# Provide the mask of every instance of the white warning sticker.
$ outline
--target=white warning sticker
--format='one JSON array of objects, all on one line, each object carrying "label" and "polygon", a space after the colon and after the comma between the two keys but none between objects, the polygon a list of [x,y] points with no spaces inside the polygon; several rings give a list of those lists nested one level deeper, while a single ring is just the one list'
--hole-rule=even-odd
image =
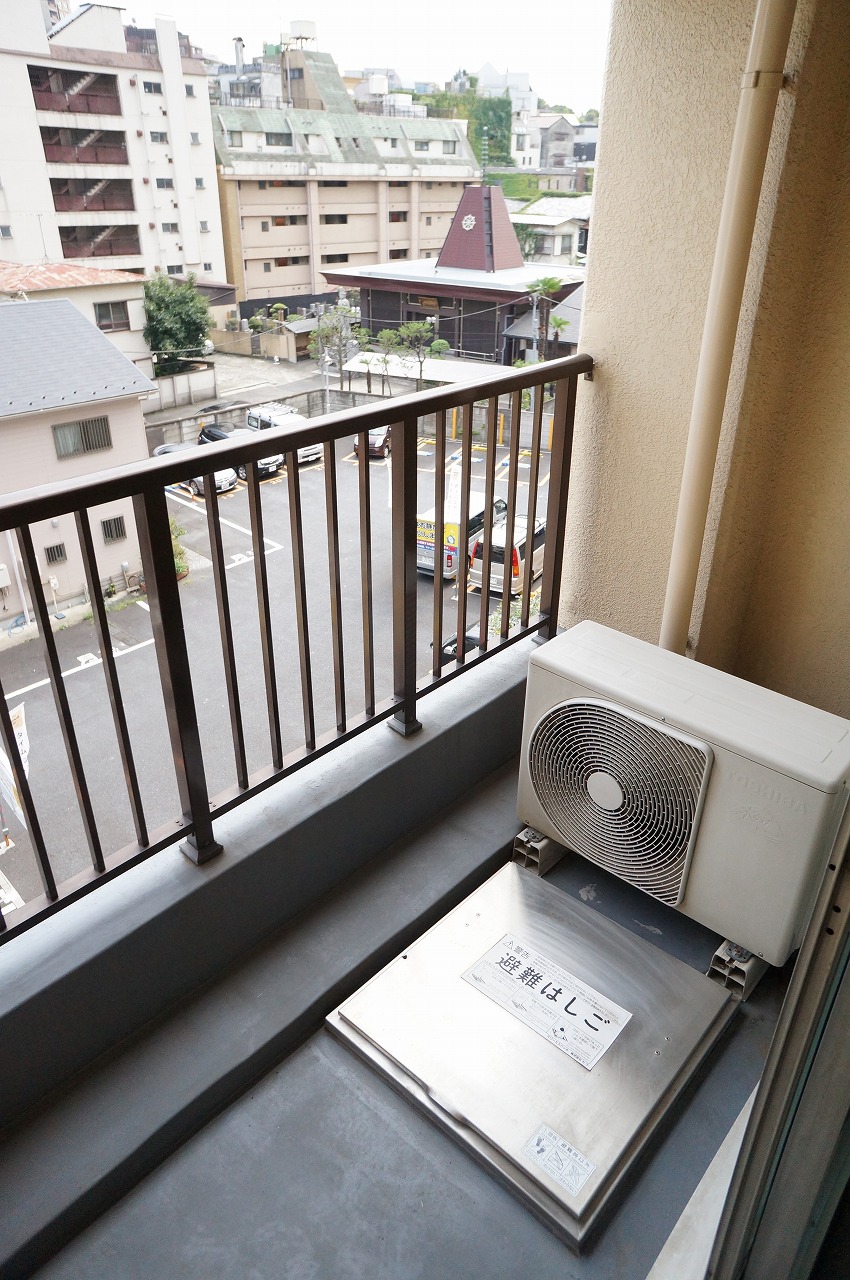
[{"label": "white warning sticker", "polygon": [[597,1166],[547,1125],[542,1123],[523,1148],[523,1153],[537,1164],[571,1195],[577,1195]]},{"label": "white warning sticker", "polygon": [[514,935],[506,935],[462,975],[464,979],[588,1070],[593,1068],[620,1033],[632,1015],[571,974],[556,963],[533,951]]}]

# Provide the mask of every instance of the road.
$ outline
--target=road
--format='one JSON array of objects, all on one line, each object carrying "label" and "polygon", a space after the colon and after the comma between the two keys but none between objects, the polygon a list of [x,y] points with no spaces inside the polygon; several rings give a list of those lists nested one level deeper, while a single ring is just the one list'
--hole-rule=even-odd
[{"label": "road", "polygon": [[[29,779],[58,881],[91,864],[39,644],[31,641],[0,653],[0,672],[9,707],[24,703],[30,744]],[[236,782],[204,505],[183,492],[172,492],[168,503],[181,527],[193,568],[179,587],[211,796]],[[147,605],[130,599],[109,613],[110,629],[148,823],[153,829],[180,814]],[[66,687],[103,844],[108,853],[135,841],[93,623],[83,622],[56,635]],[[220,509],[249,771],[268,765],[270,754],[246,485],[242,484],[230,494],[220,496]],[[288,490],[284,474],[261,482],[275,656],[285,751],[304,744],[296,619],[293,600]],[[335,704],[330,629],[324,464],[300,468],[310,638],[317,733],[335,728]],[[337,442],[337,471],[347,714],[364,711],[357,461],[349,440]],[[370,461],[376,690],[378,701],[392,695],[390,497],[391,459]],[[27,900],[42,890],[27,834],[7,810],[4,821],[16,846],[0,855],[0,870],[7,898]],[[430,667],[434,579],[419,575],[418,670],[424,676]],[[434,441],[421,438],[418,449],[419,509],[433,506]],[[444,635],[456,631],[457,601],[455,583],[444,584]],[[483,490],[484,452],[474,450],[473,489]],[[498,450],[497,495],[506,491],[507,450]],[[480,598],[476,592],[469,605],[473,617]],[[545,503],[545,476],[537,509]]]}]

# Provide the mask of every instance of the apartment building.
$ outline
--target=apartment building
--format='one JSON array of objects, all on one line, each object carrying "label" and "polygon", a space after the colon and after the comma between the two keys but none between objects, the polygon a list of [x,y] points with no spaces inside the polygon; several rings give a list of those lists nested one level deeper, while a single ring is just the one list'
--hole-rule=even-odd
[{"label": "apartment building", "polygon": [[109,267],[147,274],[158,272],[223,279],[224,261],[206,73],[199,54],[170,19],[158,18],[154,29],[124,28],[119,8],[87,3],[46,32],[40,0],[21,0],[4,14],[0,74],[4,89],[4,110],[0,115],[0,258],[18,263],[94,259]]},{"label": "apartment building", "polygon": [[288,81],[314,106],[256,107],[214,106],[213,116],[228,279],[236,283],[239,300],[270,299],[297,304],[299,299],[325,293],[324,268],[356,267],[381,261],[437,257],[464,189],[481,176],[466,134],[466,121],[361,114],[354,105],[330,56],[304,49],[289,53]]}]

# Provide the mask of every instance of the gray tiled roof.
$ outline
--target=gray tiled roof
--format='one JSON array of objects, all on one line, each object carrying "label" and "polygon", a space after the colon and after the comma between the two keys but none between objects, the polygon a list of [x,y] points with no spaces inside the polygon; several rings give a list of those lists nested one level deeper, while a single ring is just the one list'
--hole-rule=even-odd
[{"label": "gray tiled roof", "polygon": [[66,299],[8,303],[0,305],[0,418],[43,410],[82,405],[135,394],[141,395],[153,389],[153,383]]}]

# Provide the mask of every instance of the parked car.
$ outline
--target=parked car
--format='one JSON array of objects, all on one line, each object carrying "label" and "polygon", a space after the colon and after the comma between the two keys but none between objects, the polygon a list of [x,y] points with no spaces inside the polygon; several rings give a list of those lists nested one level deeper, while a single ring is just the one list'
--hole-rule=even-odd
[{"label": "parked car", "polygon": [[[528,550],[525,522],[515,524],[512,544],[510,548],[511,562],[509,576],[509,590],[512,595],[522,592],[528,563]],[[505,551],[508,537],[508,528],[505,522],[492,527],[492,546],[490,566],[490,591],[502,594],[504,580]],[[545,546],[546,526],[544,520],[538,520],[535,524],[532,541],[531,566],[532,580],[542,572]],[[472,586],[482,587],[485,540],[479,537],[474,544],[470,559],[469,582]]]},{"label": "parked car", "polygon": [[[382,426],[368,430],[368,455],[387,458],[391,450],[391,431],[389,426]],[[359,454],[360,436],[355,435],[354,440],[354,452]]]},{"label": "parked car", "polygon": [[[237,481],[236,472],[230,467],[214,472],[216,492],[226,492],[235,488]],[[178,442],[157,446],[153,452],[153,456],[159,456],[179,452],[198,449],[198,444],[191,442]],[[204,492],[204,485],[203,474],[190,480],[178,482],[187,488],[196,496],[202,496]]]},{"label": "parked car", "polygon": [[[283,402],[275,401],[251,407],[247,415],[247,428],[251,430],[262,430],[282,426],[292,428],[296,426],[307,426],[310,420],[298,414]],[[297,450],[298,464],[323,460],[323,444],[319,443],[303,446]]]},{"label": "parked car", "polygon": [[[198,445],[254,436],[254,431],[246,428],[235,428],[229,431],[215,424],[208,424],[202,427],[198,437]],[[284,464],[284,454],[276,453],[255,461],[260,477],[276,474]],[[240,464],[235,468],[239,479],[245,480],[247,476],[246,464]]]}]

